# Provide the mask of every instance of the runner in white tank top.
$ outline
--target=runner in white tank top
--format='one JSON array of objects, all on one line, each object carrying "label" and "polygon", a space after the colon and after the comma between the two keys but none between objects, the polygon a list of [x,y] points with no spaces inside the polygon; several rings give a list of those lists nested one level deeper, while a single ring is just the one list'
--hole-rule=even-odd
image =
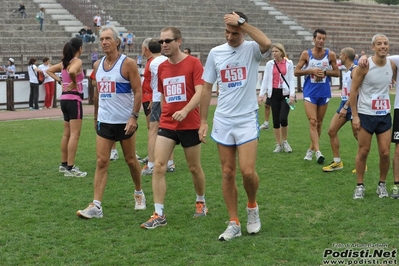
[{"label": "runner in white tank top", "polygon": [[[350,98],[350,105],[352,109],[353,120],[352,121],[354,127],[358,132],[358,151],[356,157],[356,169],[357,185],[353,197],[355,199],[360,199],[364,198],[365,189],[364,184],[364,174],[368,155],[371,145],[372,135],[375,133],[377,137],[378,149],[380,156],[380,179],[377,188],[377,193],[380,198],[388,197],[385,181],[389,169],[390,163],[391,120],[390,111],[389,88],[396,66],[393,62],[386,58],[389,51],[389,39],[384,35],[378,34],[372,37],[372,48],[374,51],[374,55],[368,59],[366,67],[356,67],[352,74],[352,82]],[[363,65],[359,62],[359,66]]]},{"label": "runner in white tank top", "polygon": [[94,63],[94,71],[96,75],[97,87],[94,94],[94,117],[97,134],[96,139],[96,151],[97,157],[96,169],[94,177],[94,193],[93,202],[89,206],[82,210],[77,211],[78,216],[84,218],[103,218],[102,199],[107,181],[111,149],[115,141],[119,141],[121,145],[126,163],[135,188],[134,190],[135,210],[142,210],[146,209],[145,197],[141,187],[141,169],[135,153],[136,147],[136,141],[137,121],[139,114],[142,99],[141,78],[136,64],[134,60],[128,57],[119,54],[118,49],[121,41],[119,37],[119,31],[113,26],[104,26],[100,32],[100,41],[105,57]]}]

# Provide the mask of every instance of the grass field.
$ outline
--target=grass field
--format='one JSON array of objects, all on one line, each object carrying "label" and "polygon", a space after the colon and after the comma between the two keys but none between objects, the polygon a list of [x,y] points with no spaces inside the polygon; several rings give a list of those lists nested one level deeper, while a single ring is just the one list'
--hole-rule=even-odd
[{"label": "grass field", "polygon": [[[366,197],[362,200],[353,200],[352,195],[356,185],[355,176],[352,172],[357,146],[348,123],[339,133],[344,170],[325,174],[314,160],[310,162],[302,160],[309,145],[308,123],[303,109],[303,102],[299,101],[289,117],[289,140],[294,153],[273,154],[274,138],[272,130],[262,130],[258,148],[257,171],[260,177],[260,186],[258,194],[262,229],[258,235],[247,235],[246,230],[245,193],[239,180],[239,210],[243,236],[228,242],[218,242],[217,237],[226,229],[228,217],[221,191],[220,166],[215,143],[209,139],[202,149],[202,163],[206,178],[206,198],[209,212],[207,217],[194,219],[195,195],[190,175],[180,146],[175,149],[176,172],[167,174],[167,191],[165,211],[168,218],[168,226],[146,231],[139,226],[154,212],[150,177],[143,177],[143,188],[147,198],[147,211],[134,211],[133,186],[123,159],[111,163],[108,182],[103,201],[104,219],[83,220],[76,217],[76,211],[86,207],[93,197],[93,176],[95,168],[95,135],[92,117],[87,116],[84,121],[76,160],[76,164],[89,175],[84,178],[65,178],[58,170],[60,159],[59,145],[62,133],[62,119],[12,121],[0,122],[0,183],[0,265],[319,265],[323,264],[323,254],[327,248],[342,252],[344,244],[361,244],[350,249],[360,251],[363,244],[381,244],[386,252],[397,248],[398,240],[396,230],[399,224],[396,214],[399,202],[388,198],[380,199],[375,194],[379,173],[375,137],[368,161],[368,171],[365,175]],[[333,160],[327,132],[329,123],[339,103],[339,99],[333,99],[326,114],[320,144],[327,163]],[[137,150],[140,155],[146,156],[146,130],[143,114],[140,118]],[[393,182],[391,169],[387,181],[389,189]],[[260,122],[263,122],[263,106],[259,112]],[[384,265],[380,260],[367,265]]]}]

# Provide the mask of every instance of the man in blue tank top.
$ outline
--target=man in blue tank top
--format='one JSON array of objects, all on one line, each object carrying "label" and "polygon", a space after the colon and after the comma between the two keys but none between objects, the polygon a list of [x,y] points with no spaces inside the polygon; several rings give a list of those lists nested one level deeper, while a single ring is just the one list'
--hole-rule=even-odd
[{"label": "man in blue tank top", "polygon": [[336,62],[337,60],[336,54],[333,51],[323,48],[326,40],[326,31],[322,29],[318,29],[314,31],[313,36],[314,47],[311,49],[303,51],[294,72],[294,76],[305,76],[303,91],[304,103],[306,114],[309,120],[311,144],[305,155],[304,159],[311,161],[314,153],[316,154],[317,163],[323,164],[325,159],[320,151],[319,144],[319,140],[321,133],[322,124],[331,96],[331,77],[339,77],[339,70]]}]

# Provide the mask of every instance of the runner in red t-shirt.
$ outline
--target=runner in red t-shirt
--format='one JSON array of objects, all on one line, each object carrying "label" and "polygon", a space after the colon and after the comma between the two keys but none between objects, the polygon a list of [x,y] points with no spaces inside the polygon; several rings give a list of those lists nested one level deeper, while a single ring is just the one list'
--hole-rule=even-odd
[{"label": "runner in red t-shirt", "polygon": [[177,143],[182,145],[188,166],[191,172],[196,193],[196,210],[193,217],[206,216],[208,210],[205,203],[205,176],[201,166],[200,160],[201,142],[199,138],[198,132],[200,125],[199,109],[198,107],[204,81],[202,80],[203,68],[200,62],[197,58],[185,54],[179,49],[182,42],[181,33],[179,29],[174,27],[167,27],[161,31],[159,43],[161,43],[163,54],[169,58],[158,66],[158,89],[163,95],[162,110],[159,128],[155,146],[155,163],[153,173],[152,183],[154,199],[155,211],[149,220],[141,225],[142,228],[152,229],[161,226],[165,226],[167,223],[164,211],[164,201],[166,193],[166,184],[165,175],[167,168],[168,159]]}]

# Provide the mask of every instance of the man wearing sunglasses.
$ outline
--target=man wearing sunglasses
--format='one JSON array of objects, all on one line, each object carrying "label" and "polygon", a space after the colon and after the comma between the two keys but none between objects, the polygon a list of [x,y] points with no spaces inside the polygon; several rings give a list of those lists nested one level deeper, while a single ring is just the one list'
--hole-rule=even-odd
[{"label": "man wearing sunglasses", "polygon": [[[218,104],[215,112],[211,137],[217,143],[222,169],[222,189],[224,198],[230,217],[230,221],[226,230],[219,236],[219,240],[224,241],[241,236],[241,227],[238,218],[238,193],[235,179],[236,171],[236,158],[237,158],[248,200],[246,208],[248,217],[247,224],[247,230],[250,235],[260,232],[261,225],[256,197],[259,184],[259,179],[255,169],[259,130],[257,119],[257,112],[258,108],[256,92],[256,84],[258,77],[258,69],[260,61],[267,56],[271,45],[270,39],[259,29],[249,24],[247,16],[239,11],[224,15],[226,43],[212,49],[208,56],[204,72],[204,88],[202,92],[200,105],[201,111],[201,126],[199,132],[199,137],[205,144],[208,127],[207,118],[213,84],[217,82],[219,89]],[[254,40],[252,41],[243,40],[247,34]]]},{"label": "man wearing sunglasses", "polygon": [[184,54],[180,49],[182,41],[180,29],[173,27],[162,28],[159,42],[162,46],[163,54],[169,58],[158,66],[158,89],[163,95],[162,108],[159,126],[158,135],[156,139],[154,152],[155,158],[152,181],[155,211],[148,221],[141,225],[142,228],[153,229],[159,226],[165,226],[167,223],[164,211],[164,201],[166,193],[166,183],[165,176],[168,160],[173,151],[175,145],[181,144],[184,150],[185,157],[192,177],[196,194],[196,209],[193,218],[206,216],[208,210],[205,203],[205,177],[202,169],[200,160],[201,142],[198,136],[199,125],[200,127],[199,104],[204,81],[202,80],[203,67],[198,58]]}]

